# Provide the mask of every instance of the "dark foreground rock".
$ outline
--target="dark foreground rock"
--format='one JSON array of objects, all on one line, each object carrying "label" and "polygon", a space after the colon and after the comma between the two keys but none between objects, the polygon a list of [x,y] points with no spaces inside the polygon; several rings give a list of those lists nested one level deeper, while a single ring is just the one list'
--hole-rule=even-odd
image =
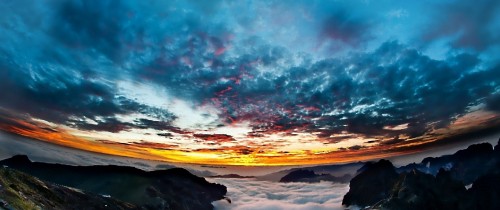
[{"label": "dark foreground rock", "polygon": [[0,161],[0,165],[4,165],[39,178],[42,180],[70,187],[79,189],[96,194],[104,195],[148,209],[213,209],[212,202],[216,200],[224,199],[227,190],[225,186],[208,182],[203,178],[194,175],[184,169],[178,168],[148,172],[131,167],[115,166],[73,166],[32,162],[25,156],[14,156],[12,158]]},{"label": "dark foreground rock", "polygon": [[471,188],[467,191],[468,193],[469,199],[466,201],[463,209],[500,209],[500,174],[488,174],[477,179],[473,184]]},{"label": "dark foreground rock", "polygon": [[368,163],[362,168],[360,173],[351,180],[349,192],[344,197],[342,203],[344,205],[357,205],[362,207],[366,206],[370,206],[388,197],[392,187],[398,179],[398,175],[394,167],[390,161],[386,160],[381,160],[375,163]]},{"label": "dark foreground rock", "polygon": [[432,175],[421,172],[417,170],[410,172],[401,174],[398,180],[394,185],[389,198],[375,205],[384,209],[410,209],[414,210],[427,209],[460,209],[462,200],[466,198],[466,190],[462,182],[453,180],[450,173],[444,170],[440,171],[436,177]]},{"label": "dark foreground rock", "polygon": [[[428,165],[432,164],[443,165],[453,165],[446,170],[442,168],[434,174],[416,164],[409,165],[398,175],[390,162],[383,160],[376,163],[367,164],[363,167],[358,175],[351,180],[349,192],[344,196],[343,205],[354,205],[376,209],[416,210],[421,209],[451,209],[455,210],[476,209],[495,210],[500,208],[500,166],[499,145],[494,148],[488,143],[473,145],[452,155],[445,156],[438,158],[427,158],[423,160]],[[473,180],[471,188],[467,190],[464,186]]]},{"label": "dark foreground rock", "polygon": [[96,209],[124,210],[129,209],[142,209],[132,204],[123,202],[109,197],[81,191],[39,180],[33,176],[8,168],[0,167],[0,209],[17,209],[22,210],[49,209],[56,210],[87,209],[91,210]]},{"label": "dark foreground rock", "polygon": [[438,173],[436,177],[417,171],[402,174],[401,177],[395,185],[389,198],[378,203],[373,206],[374,209],[421,210],[419,209],[442,210],[467,210],[471,209],[482,210],[495,210],[500,209],[500,174],[489,174],[481,177],[473,183],[472,187],[467,191],[463,185],[463,182],[452,179],[451,172],[442,170]]}]

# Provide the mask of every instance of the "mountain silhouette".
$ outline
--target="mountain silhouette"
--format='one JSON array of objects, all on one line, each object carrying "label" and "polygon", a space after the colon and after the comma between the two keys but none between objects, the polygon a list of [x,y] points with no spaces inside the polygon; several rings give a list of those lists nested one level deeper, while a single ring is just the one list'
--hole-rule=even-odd
[{"label": "mountain silhouette", "polygon": [[33,162],[26,156],[22,155],[18,155],[11,158],[0,161],[0,165],[4,165],[36,177],[42,180],[61,185],[79,189],[96,194],[104,195],[108,195],[119,200],[149,209],[212,209],[213,207],[211,203],[216,200],[224,199],[227,192],[227,187],[219,184],[210,183],[203,178],[195,176],[185,169],[179,168],[147,172],[133,167],[117,166],[71,166],[67,165]]},{"label": "mountain silhouette", "polygon": [[[419,164],[412,164],[396,169],[388,160],[381,160],[376,163],[368,163],[360,169],[359,174],[351,180],[349,192],[344,197],[342,203],[347,206],[354,205],[376,209],[416,210],[421,209],[451,209],[455,210],[476,209],[500,209],[500,148],[497,144],[494,148],[488,143],[481,143],[472,145],[451,155],[447,155],[435,158],[426,158]],[[464,186],[471,184],[469,190]]]}]

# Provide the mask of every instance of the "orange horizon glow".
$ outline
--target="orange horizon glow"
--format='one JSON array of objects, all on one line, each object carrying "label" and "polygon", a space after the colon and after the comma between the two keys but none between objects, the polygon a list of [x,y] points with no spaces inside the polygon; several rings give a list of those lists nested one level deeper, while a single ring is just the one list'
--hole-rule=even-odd
[{"label": "orange horizon glow", "polygon": [[242,149],[248,148],[248,146],[237,146],[219,149],[203,149],[183,150],[174,147],[170,149],[168,144],[147,142],[131,143],[122,143],[110,140],[98,140],[86,138],[72,134],[70,130],[58,126],[57,131],[46,129],[47,125],[42,122],[34,121],[28,122],[12,118],[8,119],[17,125],[0,124],[0,130],[62,146],[86,151],[109,155],[176,163],[220,165],[259,166],[281,166],[304,165],[312,165],[353,162],[392,157],[417,153],[426,150],[418,147],[463,133],[472,129],[468,126],[464,126],[467,122],[477,124],[474,129],[483,128],[491,121],[497,122],[500,116],[490,113],[475,113],[457,119],[450,128],[434,130],[432,134],[408,140],[403,144],[369,146],[355,150],[337,149],[333,150],[315,149],[304,150],[296,149],[285,152],[274,150],[270,150],[240,154]]}]

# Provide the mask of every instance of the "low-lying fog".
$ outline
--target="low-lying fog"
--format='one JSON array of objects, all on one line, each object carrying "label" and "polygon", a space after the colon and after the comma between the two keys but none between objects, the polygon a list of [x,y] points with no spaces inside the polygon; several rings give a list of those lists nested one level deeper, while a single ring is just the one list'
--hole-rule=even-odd
[{"label": "low-lying fog", "polygon": [[284,183],[265,181],[259,181],[255,179],[237,179],[209,178],[209,182],[214,182],[222,184],[228,187],[227,197],[231,198],[231,203],[225,200],[217,201],[213,203],[216,210],[269,210],[277,209],[298,210],[344,209],[341,204],[343,196],[349,189],[348,184],[342,184],[329,182],[311,183]]}]

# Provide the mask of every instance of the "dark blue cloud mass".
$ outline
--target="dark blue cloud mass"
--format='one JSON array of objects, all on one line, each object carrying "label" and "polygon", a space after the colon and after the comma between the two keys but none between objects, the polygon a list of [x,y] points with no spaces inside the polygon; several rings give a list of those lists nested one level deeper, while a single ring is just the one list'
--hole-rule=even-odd
[{"label": "dark blue cloud mass", "polygon": [[500,17],[500,3],[496,1],[484,0],[477,1],[458,1],[442,3],[435,3],[436,7],[430,11],[439,21],[430,21],[423,33],[422,40],[428,42],[438,41],[443,39],[450,43],[450,45],[456,48],[464,48],[482,51],[492,47],[498,47],[500,40],[500,32],[497,30],[500,25],[499,19]]},{"label": "dark blue cloud mass", "polygon": [[[500,24],[498,16],[499,4],[492,1],[477,1],[473,7],[466,1],[438,3],[411,2],[406,5],[364,1],[297,1],[290,3],[279,1],[215,1],[210,3],[195,1],[117,1],[113,0],[85,1],[1,1],[0,6],[0,108],[83,130],[117,132],[125,130],[150,128],[178,133],[193,132],[199,127],[187,128],[175,123],[183,113],[169,106],[158,106],[134,97],[120,89],[122,83],[150,86],[166,91],[168,98],[161,99],[167,104],[176,100],[186,101],[191,110],[214,108],[217,119],[201,127],[206,130],[246,121],[252,130],[251,137],[277,132],[309,132],[332,143],[343,139],[329,136],[345,131],[369,136],[382,135],[393,137],[402,134],[417,137],[432,129],[443,128],[470,111],[471,107],[483,105],[489,111],[499,112],[500,63],[492,54],[498,53]],[[449,41],[440,49],[447,52],[443,58],[426,54],[427,46],[444,39]],[[400,23],[388,28],[395,11],[406,11],[405,16],[398,15],[402,23],[411,25],[416,32],[399,28]],[[394,126],[408,123],[406,129],[388,130],[385,126]],[[395,144],[404,140],[395,138],[382,144]],[[434,12],[422,12],[427,7]],[[415,44],[407,40],[419,40]]]}]

